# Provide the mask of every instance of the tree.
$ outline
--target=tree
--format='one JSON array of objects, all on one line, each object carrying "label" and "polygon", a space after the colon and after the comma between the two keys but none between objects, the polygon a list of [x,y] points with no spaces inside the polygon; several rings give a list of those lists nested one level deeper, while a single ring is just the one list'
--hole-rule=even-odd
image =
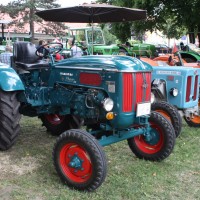
[{"label": "tree", "polygon": [[[121,23],[114,23],[110,24],[111,30],[110,28],[111,33],[117,37],[122,43],[126,42],[131,36],[131,31],[132,23],[128,22],[124,23],[125,22]],[[131,7],[133,6],[133,1],[127,0],[97,0],[97,2],[102,3],[106,3],[116,5],[118,6]]]},{"label": "tree", "polygon": [[[153,31],[157,30],[161,31],[166,34],[167,37],[170,38],[174,37],[177,38],[184,32],[188,32],[190,37],[190,42],[194,43],[195,39],[195,32],[200,37],[200,23],[198,18],[199,14],[200,0],[193,0],[195,1],[187,0],[183,0],[185,1],[179,0],[139,0],[98,0],[98,2],[107,3],[115,5],[128,7],[133,8],[133,7],[141,9],[147,10],[147,20],[132,23],[129,30],[132,28],[136,34],[140,32],[144,32],[148,30],[152,32]],[[122,32],[119,36],[120,38],[124,36]],[[121,25],[115,25],[119,27]],[[117,27],[114,28],[117,30]]]},{"label": "tree", "polygon": [[21,27],[28,23],[30,28],[30,33],[29,31],[31,43],[34,39],[35,28],[34,30],[34,23],[37,23],[41,25],[42,32],[56,36],[57,34],[61,35],[64,34],[64,24],[61,23],[45,22],[34,13],[40,9],[48,9],[60,7],[60,5],[53,2],[57,1],[55,0],[16,0],[9,3],[5,6],[0,5],[1,12],[6,13],[8,13],[13,20],[13,24],[20,28]]},{"label": "tree", "polygon": [[[192,1],[188,0],[180,1],[182,0],[170,0],[169,2],[166,0],[165,1],[166,4],[170,4],[169,8],[171,8],[170,11],[170,13],[174,16],[176,16],[177,26],[178,27],[183,26],[181,27],[186,27],[187,33],[189,34],[189,38],[191,43],[195,43],[195,35],[199,35],[198,33],[200,29],[200,23],[198,18],[199,14],[200,0],[196,0]],[[200,41],[200,36],[199,39]]]},{"label": "tree", "polygon": [[101,28],[102,28],[105,41],[106,45],[108,45],[115,44],[117,39],[115,35],[114,35],[108,30],[110,29],[109,25],[102,25]]}]

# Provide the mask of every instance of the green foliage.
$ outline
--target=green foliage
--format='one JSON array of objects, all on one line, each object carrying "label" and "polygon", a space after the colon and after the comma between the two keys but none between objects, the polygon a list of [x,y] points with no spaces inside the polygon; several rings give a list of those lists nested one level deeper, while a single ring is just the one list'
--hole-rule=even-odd
[{"label": "green foliage", "polygon": [[[108,3],[115,5],[133,8],[137,8],[147,10],[147,20],[137,22],[133,22],[129,30],[125,30],[130,32],[131,28],[136,34],[143,33],[146,31],[153,31],[157,30],[161,31],[169,38],[178,38],[186,32],[191,32],[195,33],[199,32],[200,37],[200,22],[198,17],[199,15],[200,0],[193,1],[189,0],[163,0],[165,1],[157,0],[100,0],[97,2]],[[117,37],[121,40],[129,35],[127,33],[125,37],[122,32],[118,31],[121,25],[119,24],[114,26],[113,30],[117,31],[116,33]]]},{"label": "green foliage", "polygon": [[106,25],[103,29],[103,33],[106,45],[108,45],[115,44],[117,39],[116,36],[111,33],[110,33],[108,25]]},{"label": "green foliage", "polygon": [[60,35],[64,35],[64,24],[60,23],[56,23],[48,22],[44,23],[42,19],[35,15],[35,11],[36,12],[40,9],[49,9],[53,8],[60,7],[60,5],[54,2],[57,0],[14,0],[16,1],[12,1],[5,6],[0,6],[0,11],[3,13],[8,13],[13,20],[11,24],[15,24],[18,28],[23,28],[25,24],[29,23],[30,29],[31,41],[33,41],[34,37],[34,31],[35,33],[34,27],[34,23],[38,23],[41,27],[41,31],[47,34],[49,34],[55,36]]},{"label": "green foliage", "polygon": [[114,35],[123,43],[127,41],[127,39],[131,37],[131,23],[127,22],[125,23],[114,23],[111,25],[112,29],[111,28],[111,33]]}]

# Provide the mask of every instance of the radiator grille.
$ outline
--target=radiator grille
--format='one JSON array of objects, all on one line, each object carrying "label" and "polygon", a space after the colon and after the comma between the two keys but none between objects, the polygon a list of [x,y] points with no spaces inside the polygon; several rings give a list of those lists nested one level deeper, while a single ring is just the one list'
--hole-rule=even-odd
[{"label": "radiator grille", "polygon": [[186,102],[189,102],[190,100],[191,89],[192,77],[190,76],[188,76],[187,79],[186,94]]},{"label": "radiator grille", "polygon": [[195,78],[194,92],[193,99],[195,101],[197,97],[197,93],[198,83],[198,75],[196,75]]},{"label": "radiator grille", "polygon": [[150,101],[151,87],[151,73],[149,72],[141,72],[137,73],[124,73],[123,76],[123,112],[128,112],[135,111],[138,103],[149,101]]}]

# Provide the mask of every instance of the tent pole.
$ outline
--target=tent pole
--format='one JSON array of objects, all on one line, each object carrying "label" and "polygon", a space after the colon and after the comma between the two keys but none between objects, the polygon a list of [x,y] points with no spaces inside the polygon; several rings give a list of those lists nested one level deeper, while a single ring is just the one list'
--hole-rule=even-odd
[{"label": "tent pole", "polygon": [[94,33],[93,20],[92,21],[92,51],[91,52],[93,56],[93,47],[94,37]]}]

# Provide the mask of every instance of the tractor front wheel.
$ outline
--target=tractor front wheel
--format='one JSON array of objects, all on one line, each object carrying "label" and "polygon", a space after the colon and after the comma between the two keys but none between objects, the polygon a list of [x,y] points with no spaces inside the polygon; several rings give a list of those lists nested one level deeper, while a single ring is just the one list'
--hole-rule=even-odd
[{"label": "tractor front wheel", "polygon": [[176,137],[178,137],[180,135],[182,127],[182,119],[177,109],[178,108],[176,108],[170,104],[166,102],[162,101],[158,101],[158,102],[153,103],[151,107],[152,110],[158,112],[171,122],[171,123],[174,128]]},{"label": "tractor front wheel", "polygon": [[[184,116],[184,118],[187,124],[192,127],[200,127],[200,116],[198,115],[193,115],[193,117],[189,118],[188,118]],[[198,106],[200,107],[200,99],[198,102]]]},{"label": "tractor front wheel", "polygon": [[45,115],[41,115],[40,118],[43,123],[42,125],[46,127],[49,132],[53,135],[59,135],[65,131],[71,129],[76,129],[80,128],[83,124],[83,122],[80,118],[75,116],[76,115],[67,115],[49,114],[43,114]]},{"label": "tractor front wheel", "polygon": [[106,176],[106,171],[107,165],[105,155],[103,151],[101,146],[99,145],[97,140],[91,135],[85,131],[78,129],[71,129],[61,134],[57,140],[53,150],[53,155],[54,165],[57,172],[62,181],[70,187],[80,190],[92,191],[98,188],[103,182]]},{"label": "tractor front wheel", "polygon": [[18,93],[14,92],[5,92],[1,90],[0,91],[0,150],[6,150],[10,148],[15,142],[19,134],[20,130],[20,124],[19,126],[20,117],[19,108],[20,104],[17,100],[16,95]]},{"label": "tractor front wheel", "polygon": [[148,136],[142,135],[136,136],[133,138],[128,139],[128,144],[133,153],[139,158],[142,159],[153,161],[160,161],[168,157],[171,153],[174,147],[175,143],[175,133],[171,123],[160,114],[156,112],[152,112],[150,118],[149,117],[150,129],[150,133]]},{"label": "tractor front wheel", "polygon": [[187,124],[191,127],[200,127],[200,116],[198,115],[194,115],[193,117],[188,119],[189,118],[184,117],[185,120]]}]

